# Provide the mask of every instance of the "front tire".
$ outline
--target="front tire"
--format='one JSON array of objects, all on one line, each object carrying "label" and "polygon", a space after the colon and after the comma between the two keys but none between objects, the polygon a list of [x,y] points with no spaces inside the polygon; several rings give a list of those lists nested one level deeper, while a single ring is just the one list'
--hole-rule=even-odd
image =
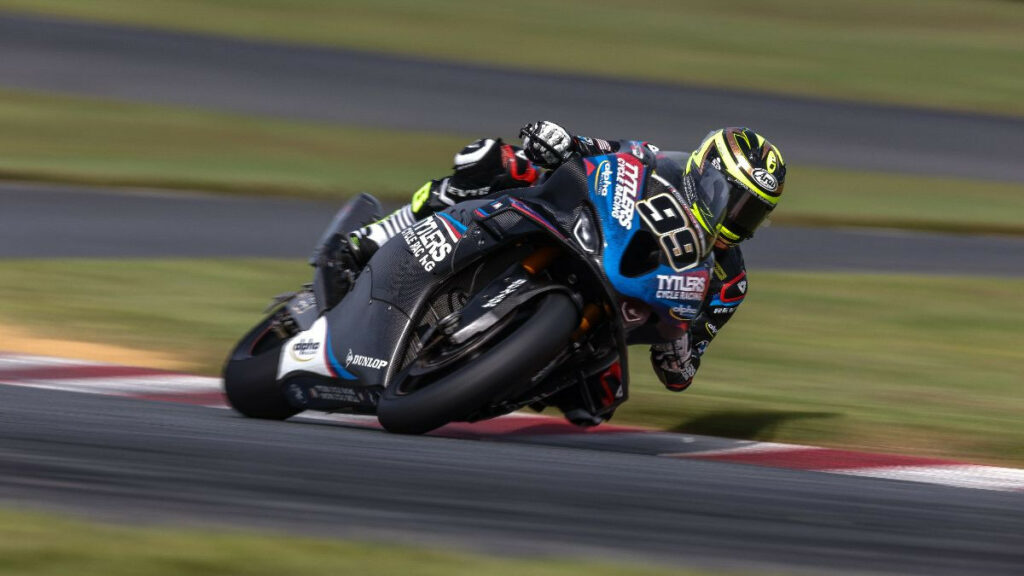
[{"label": "front tire", "polygon": [[564,348],[579,323],[579,313],[573,300],[565,293],[553,292],[542,297],[534,312],[525,322],[511,330],[508,335],[490,344],[490,348],[454,371],[442,376],[437,380],[407,393],[401,393],[403,381],[402,375],[386,389],[379,402],[377,413],[381,425],[390,432],[409,434],[422,434],[453,421],[464,420],[503,392],[526,382],[555,358]]},{"label": "front tire", "polygon": [[224,389],[229,403],[235,410],[248,417],[275,420],[284,420],[300,412],[289,403],[281,386],[277,381],[277,371],[283,340],[270,330],[272,319],[268,318],[251,330],[238,344],[228,359],[223,371]]}]

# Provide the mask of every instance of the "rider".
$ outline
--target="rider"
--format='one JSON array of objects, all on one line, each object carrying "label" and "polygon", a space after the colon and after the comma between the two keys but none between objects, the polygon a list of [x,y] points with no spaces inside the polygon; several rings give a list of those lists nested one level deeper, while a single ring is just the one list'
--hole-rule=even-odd
[{"label": "rider", "polygon": [[[706,177],[719,180],[728,191],[728,202],[714,248],[715,265],[707,296],[686,332],[661,331],[650,349],[652,365],[659,379],[669,390],[684,391],[692,382],[706,348],[742,302],[747,292],[746,272],[739,244],[750,237],[779,201],[784,185],[786,169],[779,149],[748,128],[722,128],[709,133],[687,160],[685,153],[660,151],[650,144],[630,141],[612,141],[573,135],[557,124],[545,121],[526,125],[521,131],[522,149],[504,143],[499,139],[479,139],[455,155],[453,175],[428,182],[413,194],[412,202],[387,217],[352,234],[350,238],[337,237],[334,246],[322,253],[318,266],[340,267],[342,271],[359,271],[380,245],[414,222],[462,201],[537,183],[540,173],[537,168],[553,169],[572,158],[607,154],[643,145],[656,154],[655,175],[679,191]],[[351,281],[352,274],[337,275],[343,284]],[[342,284],[337,292],[343,294],[348,287]]]}]

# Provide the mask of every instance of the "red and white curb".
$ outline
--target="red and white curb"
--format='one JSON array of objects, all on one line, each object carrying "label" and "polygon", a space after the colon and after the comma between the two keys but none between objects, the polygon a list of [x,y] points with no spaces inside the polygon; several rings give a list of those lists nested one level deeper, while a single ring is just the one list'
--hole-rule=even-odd
[{"label": "red and white curb", "polygon": [[[452,438],[483,439],[624,452],[668,457],[803,470],[989,490],[1024,492],[1024,470],[977,465],[948,460],[841,450],[809,446],[746,441],[664,432],[645,428],[609,425],[584,430],[567,423],[563,419],[537,415],[515,414],[485,422],[451,424],[432,434]],[[220,408],[227,408],[219,379],[150,369],[76,360],[0,352],[0,385],[117,396]],[[305,413],[299,418],[331,421],[348,426],[378,428],[374,417]]]}]

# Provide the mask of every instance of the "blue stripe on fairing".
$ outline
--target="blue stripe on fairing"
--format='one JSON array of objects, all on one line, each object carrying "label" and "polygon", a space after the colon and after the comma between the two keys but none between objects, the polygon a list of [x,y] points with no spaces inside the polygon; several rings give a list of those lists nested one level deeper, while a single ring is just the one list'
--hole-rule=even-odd
[{"label": "blue stripe on fairing", "polygon": [[468,227],[449,215],[444,213],[439,213],[440,216],[455,226],[457,230],[461,233],[465,232]]},{"label": "blue stripe on fairing", "polygon": [[358,378],[345,369],[338,361],[333,352],[333,348],[331,342],[330,334],[327,332],[326,344],[328,360],[334,372],[336,373],[337,377],[348,380],[355,380]]}]

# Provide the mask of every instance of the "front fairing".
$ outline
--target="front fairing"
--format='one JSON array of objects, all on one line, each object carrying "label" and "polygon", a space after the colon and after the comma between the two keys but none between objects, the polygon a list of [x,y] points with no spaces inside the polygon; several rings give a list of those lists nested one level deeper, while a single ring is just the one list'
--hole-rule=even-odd
[{"label": "front fairing", "polygon": [[[618,153],[584,159],[590,197],[599,218],[603,241],[601,260],[604,273],[620,299],[632,299],[646,303],[657,317],[668,325],[682,328],[697,315],[707,290],[714,261],[712,255],[683,265],[672,266],[661,257],[657,263],[640,273],[623,271],[630,268],[628,249],[638,234],[651,234],[648,224],[642,220],[637,204],[647,199],[653,162],[649,154]],[[677,201],[674,205],[677,212],[688,209]]]}]

